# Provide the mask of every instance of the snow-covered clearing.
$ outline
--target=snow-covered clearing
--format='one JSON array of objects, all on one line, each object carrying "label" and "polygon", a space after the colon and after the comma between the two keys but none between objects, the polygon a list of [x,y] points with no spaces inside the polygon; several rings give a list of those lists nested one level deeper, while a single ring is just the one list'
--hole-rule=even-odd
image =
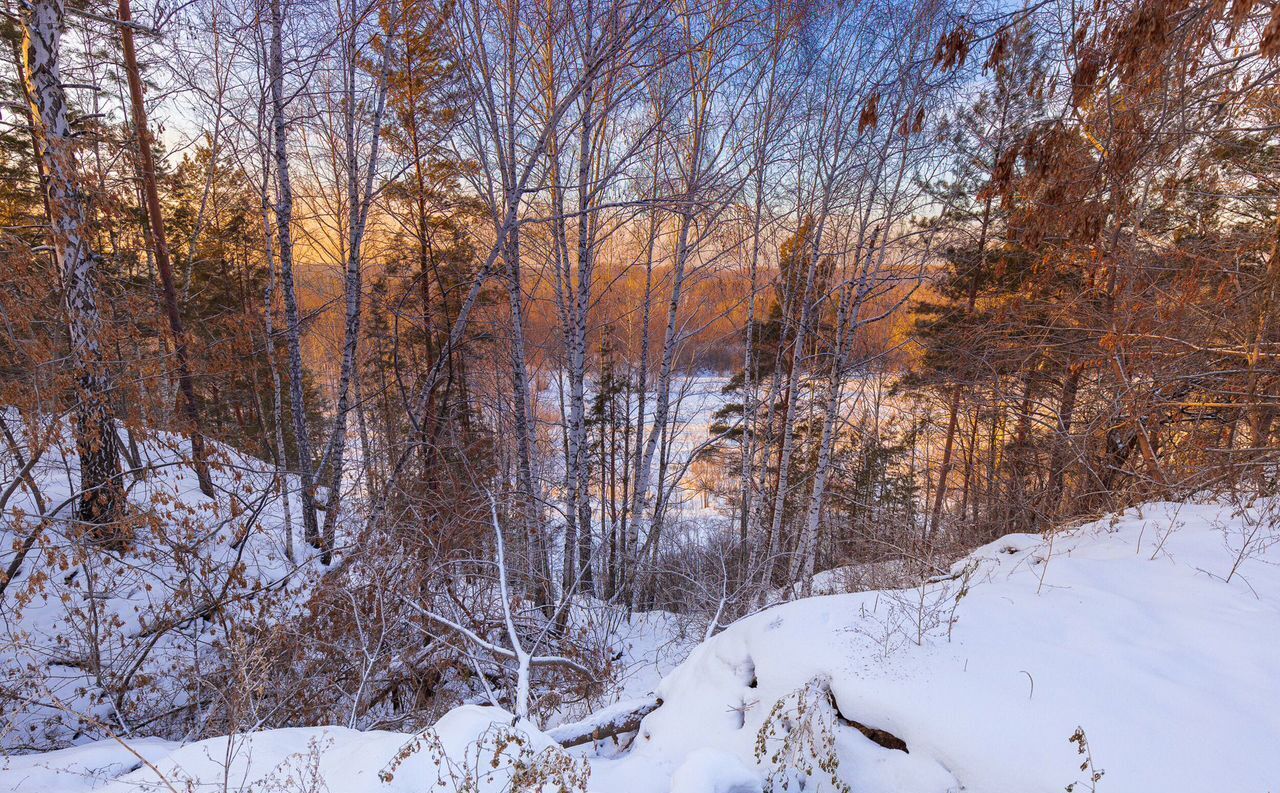
[{"label": "snow-covered clearing", "polygon": [[1152,504],[1054,536],[1010,535],[957,563],[953,577],[920,588],[825,596],[778,605],[734,624],[700,646],[654,689],[663,704],[645,718],[636,737],[560,752],[548,736],[524,724],[522,742],[506,743],[511,718],[499,710],[467,706],[453,710],[426,737],[328,728],[281,730],[182,746],[144,739],[99,742],[47,754],[8,757],[0,768],[0,787],[19,791],[152,790],[507,791],[534,778],[573,784],[590,764],[589,790],[601,793],[738,793],[774,789],[830,791],[845,785],[855,793],[1051,793],[1068,788],[1105,793],[1194,792],[1266,793],[1280,789],[1280,675],[1275,664],[1280,646],[1280,546],[1256,540],[1275,536],[1274,511],[1259,504],[1243,515],[1219,504]]}]

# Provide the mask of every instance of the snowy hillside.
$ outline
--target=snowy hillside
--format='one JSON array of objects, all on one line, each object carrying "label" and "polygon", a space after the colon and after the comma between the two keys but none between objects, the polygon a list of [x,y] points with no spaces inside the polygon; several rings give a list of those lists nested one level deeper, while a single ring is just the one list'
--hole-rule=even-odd
[{"label": "snowy hillside", "polygon": [[[0,602],[0,682],[9,694],[0,705],[6,728],[0,731],[0,746],[9,751],[47,748],[110,734],[106,724],[128,724],[136,734],[158,733],[168,718],[210,705],[220,692],[197,689],[196,672],[216,676],[215,644],[226,642],[230,624],[274,621],[296,608],[308,584],[308,548],[297,535],[289,549],[284,490],[272,465],[219,444],[210,445],[213,498],[200,494],[195,474],[183,460],[185,440],[162,432],[137,440],[127,475],[129,551],[121,553],[93,545],[73,519],[79,474],[71,433],[52,424],[28,435],[46,437],[19,487],[12,489],[0,525],[0,571],[13,571]],[[17,476],[21,465],[14,455],[0,461],[0,491]],[[20,450],[23,465],[34,455],[31,447]],[[5,417],[15,427],[17,415]]]},{"label": "snowy hillside", "polygon": [[1053,537],[1012,535],[990,544],[955,566],[952,576],[921,588],[819,597],[776,606],[732,625],[700,646],[656,687],[663,704],[645,718],[636,737],[561,752],[548,737],[523,724],[527,739],[508,741],[509,716],[495,709],[467,706],[454,710],[429,734],[358,733],[338,728],[282,730],[182,746],[154,740],[104,741],[54,753],[9,757],[0,768],[0,788],[19,791],[170,790],[490,791],[578,785],[590,763],[588,789],[602,793],[741,793],[765,790],[850,790],[856,793],[1049,793],[1054,791],[1266,793],[1280,789],[1280,673],[1280,577],[1275,504],[1258,504],[1242,513],[1220,505],[1151,504]]},{"label": "snowy hillside", "polygon": [[[1273,511],[1236,516],[1220,507],[1156,504],[1056,537],[1051,548],[1038,536],[1010,535],[978,551],[956,568],[970,574],[920,590],[863,593],[793,602],[743,620],[695,651],[657,690],[665,704],[647,719],[640,739],[628,759],[596,769],[602,789],[663,790],[667,773],[680,777],[682,763],[729,765],[752,765],[759,732],[779,700],[787,703],[774,719],[795,722],[796,689],[814,680],[807,718],[831,725],[841,778],[855,791],[906,793],[959,790],[1010,793],[1090,789],[1073,734],[1082,727],[1102,791],[1272,791],[1280,787],[1280,711],[1280,677],[1275,666],[1280,640],[1280,547],[1261,558],[1245,559],[1231,575],[1249,530],[1259,529],[1247,551],[1259,552],[1257,539],[1276,534]],[[846,724],[849,720],[904,741],[907,752],[880,747]],[[643,788],[635,782],[645,773],[652,777]],[[782,744],[771,738],[768,755]]]}]

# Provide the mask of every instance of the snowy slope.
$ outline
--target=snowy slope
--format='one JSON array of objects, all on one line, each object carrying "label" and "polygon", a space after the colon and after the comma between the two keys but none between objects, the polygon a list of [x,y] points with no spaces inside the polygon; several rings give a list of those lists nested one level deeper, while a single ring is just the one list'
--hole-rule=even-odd
[{"label": "snowy slope", "polygon": [[[962,579],[913,590],[832,596],[785,604],[741,621],[696,650],[657,690],[666,704],[646,719],[636,747],[626,758],[594,769],[600,790],[660,791],[688,758],[704,766],[710,749],[729,770],[731,758],[753,767],[757,734],[775,702],[815,678],[827,678],[840,715],[905,740],[909,753],[882,748],[833,717],[841,778],[859,793],[906,793],[963,790],[973,793],[1050,793],[1088,776],[1070,736],[1082,726],[1105,792],[1280,791],[1280,545],[1244,561],[1228,583],[1241,536],[1252,524],[1223,507],[1157,504],[1056,537],[1051,549],[1039,536],[1011,535],[973,553],[967,593]],[[1254,510],[1252,526],[1275,537],[1274,513]]]},{"label": "snowy slope", "polygon": [[[79,477],[74,444],[66,427],[48,427],[52,440],[31,472],[42,500],[25,488],[16,491],[0,517],[0,571],[6,569],[34,530],[37,539],[0,601],[0,712],[0,749],[52,748],[108,734],[107,724],[137,726],[137,732],[160,729],[162,719],[184,716],[184,706],[200,707],[191,688],[195,667],[209,675],[214,643],[225,641],[228,624],[277,619],[298,605],[308,585],[308,546],[295,536],[292,562],[286,552],[283,487],[270,464],[212,442],[209,447],[214,498],[203,496],[186,458],[186,440],[170,433],[152,433],[136,445],[143,471],[125,475],[132,541],[123,555],[92,544],[72,520]],[[0,454],[0,490],[17,474],[17,462]],[[12,410],[5,417],[10,427],[18,426]],[[41,504],[54,519],[40,521]],[[295,534],[302,524],[294,513]]]},{"label": "snowy slope", "polygon": [[[736,623],[700,646],[656,687],[664,704],[646,718],[629,753],[610,748],[591,758],[590,790],[602,793],[748,793],[765,789],[837,790],[831,774],[855,793],[1051,793],[1068,787],[1112,793],[1273,793],[1280,788],[1280,555],[1274,511],[1256,508],[1242,516],[1220,505],[1154,504],[1053,537],[1012,535],[979,550],[955,567],[956,577],[918,589],[826,596],[780,605]],[[462,789],[437,785],[436,765],[417,751],[388,786],[377,776],[412,736],[327,729],[264,732],[247,739],[204,741],[163,754],[163,746],[147,742],[138,749],[154,765],[120,775],[141,762],[116,745],[99,743],[55,755],[13,757],[0,763],[0,790],[81,792],[113,777],[109,791],[155,790],[155,769],[168,778],[202,783],[193,789],[239,789],[287,768],[307,770],[326,787],[299,785],[278,789],[359,791]],[[452,712],[438,727],[451,767],[467,767],[469,737],[510,721],[501,711],[469,707]],[[530,751],[555,752],[543,734],[533,732]],[[1071,737],[1082,727],[1091,754],[1081,755]],[[1236,553],[1253,531],[1247,559]],[[793,774],[811,772],[803,787]]]}]

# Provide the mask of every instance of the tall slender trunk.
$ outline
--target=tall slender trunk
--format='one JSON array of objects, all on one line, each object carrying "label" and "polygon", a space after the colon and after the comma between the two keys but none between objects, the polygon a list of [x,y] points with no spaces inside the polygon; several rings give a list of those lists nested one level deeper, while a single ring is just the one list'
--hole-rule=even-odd
[{"label": "tall slender trunk", "polygon": [[1051,458],[1049,479],[1044,506],[1044,512],[1049,520],[1055,519],[1060,511],[1065,479],[1065,470],[1069,463],[1069,457],[1071,450],[1071,429],[1081,373],[1080,367],[1072,366],[1063,382],[1059,406],[1057,434]]},{"label": "tall slender trunk", "polygon": [[952,465],[954,439],[958,430],[959,410],[962,392],[962,387],[957,382],[951,389],[948,412],[948,422],[943,445],[942,455],[932,509],[928,523],[928,533],[932,535],[937,532],[940,524],[947,491],[948,478]]},{"label": "tall slender trunk", "polygon": [[[745,327],[742,430],[740,448],[739,560],[740,576],[744,581],[749,579],[756,560],[757,546],[754,540],[757,531],[760,490],[756,485],[755,460],[757,435],[760,424],[759,397],[759,384],[757,379],[755,350],[756,322],[756,294],[759,287],[759,268],[765,196],[765,178],[770,124],[767,117],[754,165],[756,175],[749,264],[749,292]],[[769,96],[772,96],[773,76],[771,72]]]},{"label": "tall slender trunk", "polygon": [[976,405],[972,411],[968,441],[965,451],[965,465],[962,485],[961,508],[960,517],[962,522],[969,520],[971,515],[977,511],[971,509],[975,470],[975,462],[978,454],[977,450],[980,408]]},{"label": "tall slender trunk", "polygon": [[753,164],[754,188],[749,266],[749,291],[745,329],[742,434],[739,465],[741,478],[739,515],[740,573],[743,582],[750,581],[757,559],[759,545],[757,538],[762,490],[757,481],[758,438],[761,427],[767,428],[773,400],[769,399],[762,418],[760,408],[760,386],[757,370],[759,362],[756,356],[756,296],[760,286],[759,279],[766,187],[771,144],[775,130],[775,118],[781,48],[786,38],[775,29],[763,99],[761,124],[754,142],[755,147]]},{"label": "tall slender trunk", "polygon": [[[759,447],[760,464],[755,466],[758,470],[753,481],[749,506],[749,525],[759,527],[763,521],[763,514],[766,507],[766,493],[768,486],[769,471],[768,458],[772,453],[777,423],[775,416],[779,409],[778,402],[783,390],[783,376],[787,368],[783,363],[783,350],[786,344],[788,327],[784,321],[783,332],[763,403],[763,416],[755,422],[765,436]],[[747,563],[748,572],[754,570],[760,565],[761,554],[766,559],[771,558],[771,535],[767,533],[763,536],[751,541]],[[773,574],[761,567],[761,597],[768,588],[767,577]],[[784,306],[782,315],[789,316],[789,309]],[[787,403],[783,400],[783,409]]]},{"label": "tall slender trunk", "polygon": [[[586,349],[594,264],[594,223],[591,212],[592,187],[590,183],[594,124],[591,112],[594,95],[594,81],[587,83],[582,96],[583,116],[580,123],[578,161],[577,283],[574,284],[568,260],[565,261],[565,286],[569,290],[570,312],[567,345],[570,392],[568,446],[568,462],[566,469],[567,512],[576,536],[576,547],[569,547],[574,538],[566,531],[565,559],[576,558],[576,574],[585,590],[593,590],[591,555],[593,544],[591,507],[589,497],[587,430],[585,416]],[[589,0],[586,9],[587,43],[584,57],[590,59],[592,50],[590,38],[591,4]]]},{"label": "tall slender trunk", "polygon": [[[706,136],[710,127],[711,98],[705,82],[707,76],[698,72],[710,63],[713,48],[709,47],[697,66],[691,65],[691,110],[689,119],[691,134],[684,171],[682,204],[674,254],[671,294],[668,304],[662,356],[656,388],[653,422],[637,462],[632,533],[638,538],[644,533],[643,542],[635,547],[630,603],[634,611],[639,604],[643,587],[640,580],[644,557],[657,553],[659,523],[651,518],[661,516],[663,508],[663,476],[660,470],[656,489],[654,509],[645,527],[644,505],[650,485],[654,458],[660,437],[666,434],[670,418],[672,373],[675,355],[681,341],[678,320],[688,267],[693,254],[693,245],[690,238],[696,210],[693,202],[703,189]],[[656,226],[651,225],[649,261],[651,267]],[[645,317],[647,322],[651,282],[646,279]],[[655,195],[659,177],[655,166],[654,181]]]},{"label": "tall slender trunk", "polygon": [[791,346],[781,419],[782,425],[782,443],[779,451],[777,481],[769,537],[768,554],[763,565],[761,594],[769,590],[782,550],[782,532],[786,496],[789,489],[790,468],[794,450],[794,415],[797,405],[801,373],[805,365],[805,347],[808,341],[808,329],[812,319],[813,292],[821,253],[822,236],[826,218],[825,207],[822,216],[818,221],[806,270],[805,280],[800,296],[800,315]]},{"label": "tall slender trunk", "polygon": [[[343,356],[340,370],[337,410],[327,452],[328,492],[322,538],[322,562],[329,563],[334,548],[346,447],[347,422],[353,381],[356,377],[362,308],[362,247],[374,192],[382,130],[382,123],[387,97],[388,53],[384,53],[376,90],[369,160],[361,183],[356,137],[356,103],[355,99],[357,15],[353,7],[345,40],[344,98],[345,150],[348,212],[344,287],[345,309]],[[394,25],[395,4],[390,9]]]},{"label": "tall slender trunk", "polygon": [[[513,415],[515,424],[517,448],[517,485],[522,502],[521,511],[524,524],[531,537],[539,532],[535,519],[537,499],[533,478],[533,436],[534,430],[531,411],[531,398],[524,332],[523,292],[518,231],[511,230],[503,254],[507,269],[508,298],[512,329],[511,350]],[[564,563],[573,566],[567,558]]]},{"label": "tall slender trunk", "polygon": [[[929,534],[937,532],[941,519],[947,491],[948,478],[952,465],[953,445],[958,426],[958,416],[962,390],[962,386],[958,383],[953,386],[950,402],[948,424],[932,511],[928,525]],[[978,253],[979,263],[977,269],[971,274],[966,303],[966,313],[972,313],[976,306],[979,280],[986,268],[987,256],[987,244],[991,222],[992,197],[988,195],[984,201],[978,240]]]},{"label": "tall slender trunk", "polygon": [[[670,392],[675,353],[679,343],[678,317],[688,261],[691,254],[689,239],[692,218],[687,211],[682,214],[678,235],[671,297],[668,304],[662,356],[656,387],[653,424],[646,439],[637,471],[636,488],[633,497],[637,506],[633,516],[635,523],[633,534],[640,535],[645,514],[644,501],[649,489],[653,463],[661,435],[665,432],[670,412]],[[653,521],[649,520],[642,543],[635,554],[636,567],[633,571],[632,610],[637,609],[642,588],[639,581],[640,568],[643,558],[658,544]],[[657,489],[661,491],[662,483],[660,478]],[[656,497],[654,511],[658,509]]]},{"label": "tall slender trunk", "polygon": [[846,336],[857,328],[857,302],[861,297],[861,288],[847,289],[839,307],[835,330],[836,342],[826,390],[819,454],[806,515],[806,521],[791,564],[789,580],[792,584],[800,582],[805,598],[812,594],[812,583],[816,561],[819,524],[832,463],[832,457],[836,434],[836,425],[841,399],[846,362]]},{"label": "tall slender trunk", "polygon": [[136,54],[133,29],[128,23],[132,22],[130,0],[118,0],[118,11],[123,53],[135,133],[138,148],[145,209],[157,269],[161,280],[166,316],[174,347],[183,414],[190,437],[193,466],[202,494],[212,498],[214,493],[208,467],[200,416],[200,409],[192,378],[186,335],[180,316],[164,221],[158,193],[156,167],[145,105],[143,84]]},{"label": "tall slender trunk", "polygon": [[276,471],[282,496],[285,554],[289,561],[294,561],[294,537],[290,485],[287,474],[288,468],[287,448],[285,442],[282,397],[282,385],[276,357],[274,320],[275,306],[275,285],[277,274],[270,217],[270,208],[266,184],[268,169],[264,151],[264,166],[260,197],[263,232],[264,258],[268,265],[267,281],[264,293],[264,332],[265,348],[272,381],[274,440],[276,455]]},{"label": "tall slender trunk", "polygon": [[1030,445],[1030,434],[1037,376],[1037,364],[1033,359],[1022,379],[1022,396],[1019,404],[1013,440],[1007,454],[1006,473],[1008,479],[1005,503],[1011,525],[1005,531],[1027,531],[1028,512],[1026,479],[1031,474]]},{"label": "tall slender trunk", "polygon": [[63,281],[63,296],[71,345],[70,360],[80,390],[75,408],[74,431],[80,464],[81,492],[78,509],[80,519],[90,524],[94,538],[120,548],[128,539],[107,525],[121,518],[125,501],[113,414],[109,402],[109,374],[102,356],[102,325],[95,281],[96,257],[90,244],[86,200],[82,189],[59,64],[60,42],[65,23],[64,0],[20,0],[19,13],[23,33],[24,75],[39,158],[46,176],[45,189],[53,248]]},{"label": "tall slender trunk", "polygon": [[285,115],[282,0],[269,0],[271,32],[268,68],[271,92],[277,197],[275,209],[280,267],[287,326],[290,402],[297,455],[298,473],[301,485],[300,498],[305,540],[314,547],[320,547],[321,543],[315,500],[315,472],[310,435],[306,420],[301,343],[301,321],[294,276],[292,232],[293,196],[287,147],[287,123]]},{"label": "tall slender trunk", "polygon": [[[637,399],[634,450],[634,461],[629,472],[631,481],[629,496],[624,512],[627,525],[624,542],[627,552],[624,556],[624,566],[629,565],[631,570],[621,578],[630,586],[638,576],[641,521],[648,484],[648,477],[644,438],[649,379],[649,359],[651,352],[650,328],[652,316],[653,290],[653,273],[658,225],[658,214],[656,208],[651,208],[645,258],[645,283],[641,322],[641,341],[635,390]],[[652,188],[656,195],[658,181],[658,172],[655,166]],[[626,593],[634,595],[634,591]]]},{"label": "tall slender trunk", "polygon": [[1245,459],[1251,464],[1253,484],[1258,493],[1268,492],[1267,467],[1272,450],[1270,442],[1271,429],[1275,411],[1266,398],[1260,398],[1259,391],[1263,375],[1261,347],[1274,332],[1275,316],[1280,299],[1280,205],[1277,205],[1276,222],[1272,226],[1272,242],[1264,279],[1265,286],[1258,290],[1255,312],[1255,329],[1246,362],[1247,372],[1242,409],[1231,424],[1233,438],[1236,423],[1247,411],[1250,433],[1249,444],[1251,451]]}]

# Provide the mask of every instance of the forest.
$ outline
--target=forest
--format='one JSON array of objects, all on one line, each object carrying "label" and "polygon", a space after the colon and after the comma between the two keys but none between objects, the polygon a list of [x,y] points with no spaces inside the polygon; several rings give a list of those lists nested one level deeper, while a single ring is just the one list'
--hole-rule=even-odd
[{"label": "forest", "polygon": [[[1096,547],[1064,538],[1083,525],[1146,545],[1197,525],[1222,537],[1170,558],[1227,552],[1229,566],[1196,579],[1280,600],[1280,373],[1280,3],[1270,0],[204,0],[0,0],[0,715],[0,747],[13,756],[148,735],[178,745],[289,727],[421,732],[482,705],[534,738],[494,737],[493,768],[512,740],[521,753],[504,781],[424,782],[405,790],[588,790],[589,760],[568,747],[609,742],[621,756],[674,720],[675,685],[723,634],[819,595],[886,592],[891,617],[842,629],[889,658],[978,627],[984,565],[1028,553],[1038,596]],[[958,787],[859,783],[830,762],[853,739],[890,754],[918,740],[905,716],[876,724],[850,714],[847,679],[833,671],[781,685],[746,719],[763,718],[744,782],[719,761],[640,784],[599,765],[609,793],[803,790],[1030,792],[1072,783],[997,782],[939,759]],[[1155,790],[1095,772],[1087,736],[1051,735],[1086,790]],[[436,745],[388,751],[383,783],[414,757],[463,758],[442,726]],[[244,790],[384,790],[332,775],[327,787],[247,786]],[[1018,698],[1054,696],[1013,666]],[[122,761],[160,777],[159,761],[135,747]],[[1280,741],[1280,720],[1261,716],[1253,739]],[[989,627],[1016,646],[1020,628],[995,615]],[[1170,504],[1167,534],[1144,523]]]}]

